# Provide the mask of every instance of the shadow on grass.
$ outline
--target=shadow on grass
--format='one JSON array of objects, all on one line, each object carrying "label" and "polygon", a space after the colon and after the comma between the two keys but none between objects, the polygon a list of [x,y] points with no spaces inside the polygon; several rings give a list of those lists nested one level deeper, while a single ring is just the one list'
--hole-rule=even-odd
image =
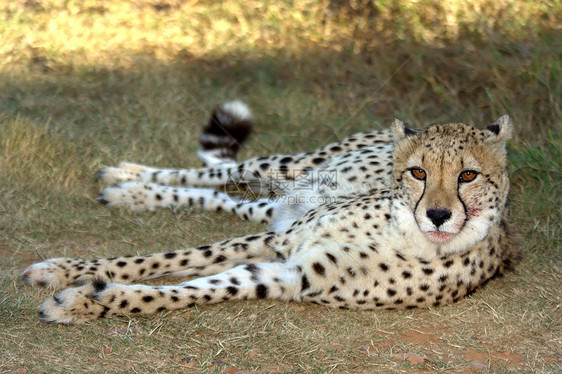
[{"label": "shadow on grass", "polygon": [[[387,125],[395,116],[419,125],[441,121],[469,121],[481,126],[508,112],[514,119],[520,137],[535,139],[549,130],[555,130],[560,118],[561,68],[555,43],[549,38],[553,30],[544,30],[544,40],[482,40],[467,32],[440,46],[436,46],[373,35],[359,35],[363,40],[339,40],[331,47],[312,46],[294,53],[286,50],[264,51],[260,54],[243,52],[222,55],[209,52],[205,57],[196,57],[187,50],[174,51],[170,62],[163,62],[148,51],[144,54],[127,51],[114,51],[115,56],[125,55],[130,61],[127,67],[74,65],[51,59],[46,51],[32,49],[22,58],[25,64],[18,72],[10,71],[0,77],[0,111],[8,116],[25,116],[39,122],[64,122],[72,126],[86,127],[94,125],[103,128],[103,122],[112,117],[123,122],[109,121],[108,126],[127,126],[127,121],[152,120],[163,112],[167,112],[167,121],[185,121],[185,111],[192,107],[205,113],[212,105],[233,97],[245,98],[259,112],[267,113],[279,98],[290,100],[294,95],[302,105],[311,107],[325,101],[341,113],[338,132],[344,134],[369,127],[369,122]],[[182,104],[186,110],[178,112],[170,103]],[[275,119],[281,125],[284,118],[266,118],[267,122]],[[132,115],[117,115],[118,110]],[[364,123],[354,122],[358,116]]]}]

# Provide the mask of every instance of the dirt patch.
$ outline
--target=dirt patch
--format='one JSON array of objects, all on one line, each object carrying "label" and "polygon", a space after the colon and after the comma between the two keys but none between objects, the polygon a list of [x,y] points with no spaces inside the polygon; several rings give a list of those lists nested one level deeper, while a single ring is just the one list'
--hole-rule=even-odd
[{"label": "dirt patch", "polygon": [[515,352],[509,351],[502,351],[486,353],[473,350],[470,350],[464,353],[464,357],[470,362],[470,366],[475,370],[485,370],[504,367],[505,368],[520,368],[525,364],[525,360],[522,356]]},{"label": "dirt patch", "polygon": [[433,344],[439,344],[443,342],[441,338],[434,335],[436,330],[424,328],[412,330],[406,330],[402,332],[402,336],[401,340],[408,343],[414,344],[418,346],[427,348]]}]

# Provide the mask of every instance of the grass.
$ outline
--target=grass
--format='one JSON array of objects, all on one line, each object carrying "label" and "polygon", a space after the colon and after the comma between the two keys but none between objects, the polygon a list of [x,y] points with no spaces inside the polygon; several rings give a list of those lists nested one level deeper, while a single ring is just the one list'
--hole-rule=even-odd
[{"label": "grass", "polygon": [[[236,369],[261,372],[557,372],[562,364],[560,292],[561,276],[561,115],[562,71],[559,21],[562,10],[561,1],[366,1],[227,1],[163,0],[123,1],[1,0],[0,9],[0,287],[0,372],[232,372]],[[125,160],[161,166],[198,166],[195,154],[198,130],[215,104],[234,98],[246,100],[259,118],[255,135],[241,157],[311,149],[353,132],[386,127],[395,116],[415,125],[458,120],[484,125],[507,112],[518,127],[510,149],[512,184],[512,213],[521,236],[524,259],[515,273],[490,283],[472,297],[454,305],[431,310],[375,313],[330,310],[312,306],[265,301],[228,303],[141,318],[115,318],[78,326],[53,326],[38,322],[37,307],[53,291],[27,288],[17,277],[29,263],[55,256],[94,257],[153,252],[202,244],[235,235],[264,230],[262,226],[239,222],[233,217],[193,211],[136,213],[102,208],[94,200],[101,187],[94,179],[98,169]]]}]

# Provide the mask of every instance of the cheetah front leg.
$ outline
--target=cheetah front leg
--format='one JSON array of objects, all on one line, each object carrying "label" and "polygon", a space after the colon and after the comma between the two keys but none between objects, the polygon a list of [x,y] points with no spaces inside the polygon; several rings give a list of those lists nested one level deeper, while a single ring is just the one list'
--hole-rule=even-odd
[{"label": "cheetah front leg", "polygon": [[79,323],[112,315],[124,315],[147,314],[190,307],[196,305],[215,303],[230,300],[265,298],[288,300],[296,299],[300,289],[299,272],[297,267],[282,263],[260,263],[239,266],[216,275],[196,279],[171,286],[160,286],[109,284],[100,279],[81,287],[68,289],[44,302],[39,313],[40,317],[43,321],[57,323]]},{"label": "cheetah front leg", "polygon": [[54,258],[31,265],[23,272],[22,277],[25,282],[33,286],[44,286],[60,289],[84,284],[94,279],[130,283],[166,276],[174,277],[203,276],[221,272],[243,263],[249,263],[275,261],[283,261],[286,256],[275,248],[280,247],[279,235],[271,232],[258,234],[246,236],[188,249],[165,253],[159,253],[142,256],[129,256],[105,259],[88,260],[65,258]]},{"label": "cheetah front leg", "polygon": [[98,179],[107,184],[114,184],[122,182],[134,181],[139,182],[153,182],[164,185],[204,186],[221,186],[228,182],[230,176],[236,177],[235,168],[232,168],[232,164],[226,164],[211,168],[207,167],[188,169],[173,169],[152,167],[133,163],[122,162],[116,167],[107,167],[102,169],[98,174]]},{"label": "cheetah front leg", "polygon": [[219,211],[232,212],[242,219],[269,224],[275,218],[278,204],[265,198],[254,200],[236,199],[223,192],[211,189],[184,187],[172,187],[149,183],[128,182],[105,188],[98,198],[101,203],[109,207],[122,206],[127,206],[134,210],[153,210],[157,208],[185,208],[197,207],[207,211]]},{"label": "cheetah front leg", "polygon": [[[263,157],[252,158],[240,163],[225,163],[209,167],[179,169],[159,168],[130,163],[122,162],[116,167],[105,167],[98,174],[98,179],[109,185],[130,181],[168,185],[196,187],[204,187],[223,186],[229,184],[262,184],[269,179],[295,179],[306,175],[308,171],[319,166],[326,161],[326,158],[314,157],[315,153],[300,153],[296,154],[281,154]],[[266,188],[270,186],[259,186]]]}]

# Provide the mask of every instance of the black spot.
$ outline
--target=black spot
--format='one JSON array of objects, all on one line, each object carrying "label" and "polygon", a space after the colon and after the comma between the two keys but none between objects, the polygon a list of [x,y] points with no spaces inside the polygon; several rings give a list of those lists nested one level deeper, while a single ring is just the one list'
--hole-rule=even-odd
[{"label": "black spot", "polygon": [[463,262],[464,267],[465,266],[468,266],[470,263],[470,258],[466,257]]},{"label": "black spot", "polygon": [[188,266],[186,265],[190,262],[189,261],[188,259],[184,259],[180,261],[180,266]]},{"label": "black spot", "polygon": [[140,309],[135,307],[136,308],[131,309],[131,311],[129,312],[134,313],[140,313],[141,311]]},{"label": "black spot", "polygon": [[227,292],[231,295],[233,296],[237,294],[238,292],[238,288],[232,286],[228,286],[230,287],[227,287]]},{"label": "black spot", "polygon": [[487,127],[487,129],[496,135],[498,135],[500,130],[500,126],[498,124],[494,123]]},{"label": "black spot", "polygon": [[387,270],[388,272],[389,266],[384,263],[379,263],[379,265],[380,269],[386,272]]},{"label": "black spot", "polygon": [[325,270],[324,266],[317,262],[316,262],[312,264],[312,266],[313,270],[319,275],[321,276],[325,276]]},{"label": "black spot", "polygon": [[301,281],[301,291],[303,291],[309,288],[310,286],[310,284],[307,277],[303,274]]},{"label": "black spot", "polygon": [[399,259],[403,261],[406,261],[406,259],[401,253],[397,252],[395,252],[395,256]]},{"label": "black spot", "polygon": [[209,250],[205,250],[207,251],[203,252],[203,256],[207,258],[212,256],[213,255],[213,251]]},{"label": "black spot", "polygon": [[103,279],[99,278],[95,278],[92,283],[92,284],[94,288],[95,292],[100,292],[104,290],[107,286],[107,282]]},{"label": "black spot", "polygon": [[251,278],[254,280],[256,280],[259,278],[257,277],[260,271],[260,269],[254,264],[249,264],[245,266],[246,270],[252,274]]},{"label": "black spot", "polygon": [[403,278],[406,279],[410,278],[412,276],[411,272],[407,271],[403,271],[402,274]]},{"label": "black spot", "polygon": [[126,266],[128,264],[124,261],[120,261],[116,263],[116,266],[121,267],[121,268]]},{"label": "black spot", "polygon": [[220,263],[225,261],[226,259],[226,257],[222,255],[220,255],[216,257],[213,263]]},{"label": "black spot", "polygon": [[133,261],[137,264],[140,264],[144,262],[146,260],[143,258],[138,258]]},{"label": "black spot", "polygon": [[391,297],[396,295],[396,290],[390,288],[386,290],[388,291],[387,292],[388,296],[390,296]]},{"label": "black spot", "polygon": [[128,302],[127,300],[122,300],[119,306],[119,308],[123,308],[127,307],[129,303]]},{"label": "black spot", "polygon": [[445,262],[444,265],[447,269],[448,268],[452,266],[454,262],[453,260],[449,260]]},{"label": "black spot", "polygon": [[316,164],[317,165],[322,163],[326,160],[323,158],[320,157],[312,159],[312,163]]},{"label": "black spot", "polygon": [[268,287],[262,284],[258,284],[256,287],[256,297],[261,299],[266,298],[268,293]]},{"label": "black spot", "polygon": [[431,275],[434,271],[434,269],[430,268],[422,268],[423,273],[427,275]]},{"label": "black spot", "polygon": [[178,254],[174,252],[170,252],[168,253],[167,253],[163,256],[167,259],[172,259],[176,257],[177,255]]},{"label": "black spot", "polygon": [[425,291],[429,290],[430,286],[427,284],[422,284],[419,286],[420,290]]},{"label": "black spot", "polygon": [[147,295],[148,296],[144,296],[142,299],[144,303],[145,302],[147,303],[153,301],[154,297],[153,299],[153,296]]},{"label": "black spot", "polygon": [[326,255],[332,263],[337,264],[337,260],[336,257],[329,253],[326,253]]}]

